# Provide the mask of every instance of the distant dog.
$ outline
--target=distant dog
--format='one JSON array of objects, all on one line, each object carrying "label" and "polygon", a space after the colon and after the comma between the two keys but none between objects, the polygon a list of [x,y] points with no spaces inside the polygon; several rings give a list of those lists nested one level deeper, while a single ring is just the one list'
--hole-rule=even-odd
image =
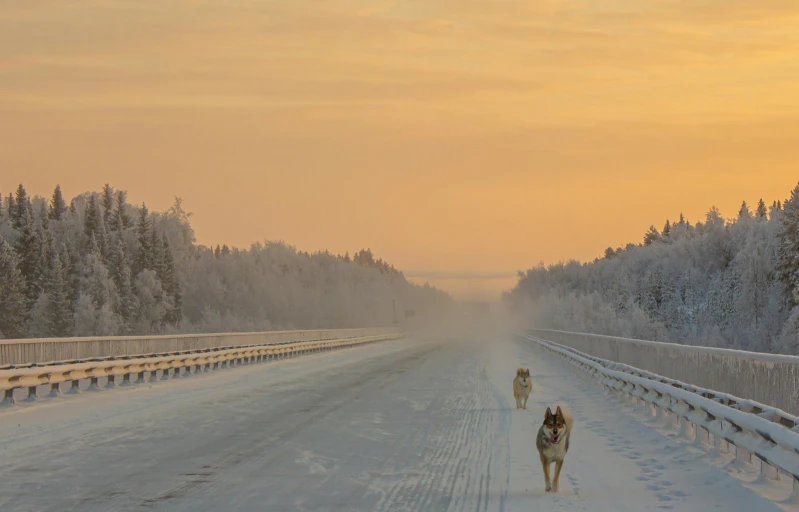
[{"label": "distant dog", "polygon": [[516,371],[516,376],[513,381],[513,394],[516,401],[516,409],[526,409],[527,401],[532,389],[532,383],[530,379],[530,373],[529,369],[523,368],[518,368]]},{"label": "distant dog", "polygon": [[[536,443],[543,469],[547,492],[558,492],[559,486],[559,479],[564,460],[569,447],[570,436],[572,429],[572,417],[558,406],[554,414],[547,408],[543,423],[538,432],[536,439]],[[555,471],[554,478],[550,483],[550,465],[555,462]]]}]

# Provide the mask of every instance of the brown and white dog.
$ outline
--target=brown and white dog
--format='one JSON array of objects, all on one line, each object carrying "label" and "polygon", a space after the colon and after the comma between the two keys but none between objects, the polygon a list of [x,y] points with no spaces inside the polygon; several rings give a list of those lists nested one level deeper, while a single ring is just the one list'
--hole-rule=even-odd
[{"label": "brown and white dog", "polygon": [[[570,436],[572,429],[572,417],[558,405],[554,415],[548,407],[543,423],[538,432],[536,439],[536,443],[543,469],[547,492],[558,492],[559,484],[559,478],[565,457],[569,448]],[[555,462],[555,471],[554,478],[550,483],[550,465]]]},{"label": "brown and white dog", "polygon": [[530,373],[529,369],[519,367],[516,371],[516,376],[513,381],[513,394],[516,401],[516,409],[526,409],[528,398],[532,390],[532,382],[530,379]]}]

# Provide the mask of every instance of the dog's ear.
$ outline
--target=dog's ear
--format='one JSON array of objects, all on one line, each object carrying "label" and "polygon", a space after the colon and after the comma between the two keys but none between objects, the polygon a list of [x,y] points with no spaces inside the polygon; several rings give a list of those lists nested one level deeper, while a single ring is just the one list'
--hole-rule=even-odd
[{"label": "dog's ear", "polygon": [[553,415],[550,408],[548,406],[545,413],[545,419],[552,417]]},{"label": "dog's ear", "polygon": [[555,413],[556,417],[563,417],[563,413],[561,408],[562,407],[558,406]]}]

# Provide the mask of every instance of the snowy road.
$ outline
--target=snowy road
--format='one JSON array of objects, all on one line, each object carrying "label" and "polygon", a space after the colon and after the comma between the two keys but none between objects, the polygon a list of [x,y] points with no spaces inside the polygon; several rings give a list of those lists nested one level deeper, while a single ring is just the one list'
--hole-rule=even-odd
[{"label": "snowy road", "polygon": [[[718,462],[642,424],[573,369],[520,341],[481,343],[408,339],[240,368],[158,384],[55,399],[0,412],[0,509],[4,512],[65,511],[283,511],[326,510],[393,511],[513,511],[548,510],[581,511],[710,510],[767,512],[782,509],[740,478],[754,480],[755,473],[733,477]],[[575,428],[558,495],[546,494],[533,439],[545,407],[564,404],[574,413]],[[511,380],[518,365],[528,366],[537,385],[526,412],[512,409]]]}]

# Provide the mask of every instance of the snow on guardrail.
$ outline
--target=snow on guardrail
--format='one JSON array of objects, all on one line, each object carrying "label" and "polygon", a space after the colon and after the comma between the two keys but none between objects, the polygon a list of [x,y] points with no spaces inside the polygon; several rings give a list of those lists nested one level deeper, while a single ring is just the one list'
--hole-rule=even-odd
[{"label": "snow on guardrail", "polygon": [[[672,426],[679,426],[681,434],[690,438],[693,431],[694,445],[727,454],[731,443],[735,448],[737,462],[752,464],[752,454],[761,460],[761,481],[779,480],[781,472],[793,479],[793,493],[789,501],[799,504],[799,418],[779,409],[748,400],[690,385],[630,366],[588,355],[570,347],[532,336],[520,335],[523,339],[533,342],[552,353],[563,358],[600,382],[606,390],[630,397],[648,417],[661,420]],[[710,434],[714,438],[711,445]]]},{"label": "snow on guardrail", "polygon": [[532,329],[524,333],[529,335],[578,350],[585,354],[625,364],[663,376],[737,396],[744,397],[777,407],[794,415],[799,415],[799,356],[757,353],[738,350],[631,339],[612,336],[541,329]]},{"label": "snow on guardrail", "polygon": [[[156,382],[160,371],[160,380],[189,376],[221,368],[285,358],[303,354],[402,338],[404,333],[338,338],[324,340],[289,342],[191,350],[171,353],[145,354],[133,356],[116,356],[83,360],[12,366],[0,369],[0,391],[5,392],[0,406],[10,406],[16,403],[14,392],[20,389],[27,389],[26,401],[39,400],[38,387],[49,386],[51,398],[62,394],[60,384],[72,383],[67,393],[74,394],[82,392],[80,381],[89,380],[88,392],[101,390],[98,379],[107,378],[106,388],[116,388],[116,378],[122,376],[121,387],[145,382],[145,374],[149,374],[149,382]],[[135,375],[136,381],[130,383]]]}]

